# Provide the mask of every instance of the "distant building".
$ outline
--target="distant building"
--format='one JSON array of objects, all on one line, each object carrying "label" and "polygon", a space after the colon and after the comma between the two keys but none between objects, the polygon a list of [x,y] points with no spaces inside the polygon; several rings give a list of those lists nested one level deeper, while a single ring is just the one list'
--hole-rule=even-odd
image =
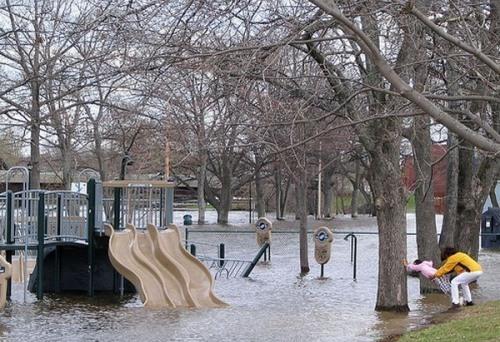
[{"label": "distant building", "polygon": [[[436,164],[433,165],[432,182],[434,189],[434,200],[436,213],[440,214],[444,213],[446,201],[447,164],[447,150],[445,145],[440,145],[436,144],[432,146],[432,162]],[[403,161],[403,178],[405,186],[409,191],[415,191],[416,179],[413,156],[407,156]]]},{"label": "distant building", "polygon": [[[45,190],[60,190],[64,188],[62,180],[62,175],[52,172],[46,171],[48,172],[40,172],[40,178],[41,188]],[[17,172],[10,177],[9,182],[9,190],[15,192],[22,191],[23,185],[24,180],[21,173]],[[0,170],[0,193],[5,191],[6,187],[7,173],[9,172],[6,170]]]}]

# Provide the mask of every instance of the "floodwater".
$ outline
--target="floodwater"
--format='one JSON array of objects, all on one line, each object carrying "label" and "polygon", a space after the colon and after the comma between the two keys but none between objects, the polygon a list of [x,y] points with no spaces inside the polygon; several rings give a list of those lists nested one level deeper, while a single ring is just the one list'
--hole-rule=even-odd
[{"label": "floodwater", "polygon": [[[311,273],[303,278],[299,277],[298,234],[283,231],[297,229],[296,221],[279,221],[273,234],[271,263],[257,265],[249,279],[220,277],[215,283],[215,293],[231,306],[221,309],[193,309],[151,310],[143,308],[136,295],[123,297],[102,294],[92,298],[84,296],[46,296],[43,301],[37,301],[31,293],[27,303],[23,304],[22,284],[14,285],[12,301],[0,315],[0,340],[19,341],[197,341],[372,341],[424,325],[437,313],[444,311],[449,305],[449,300],[445,295],[435,294],[425,296],[419,295],[418,278],[409,278],[409,295],[411,312],[407,314],[378,313],[374,311],[377,286],[377,236],[358,234],[357,281],[353,280],[349,241],[343,240],[344,234],[335,234],[330,262],[324,266],[326,279],[319,279],[320,266],[315,263],[312,239],[309,248]],[[215,244],[225,242],[227,258],[251,260],[257,251],[255,234],[237,233],[195,233],[205,229],[230,231],[248,229],[248,213],[233,213],[229,220],[238,224],[229,226],[190,226],[189,238],[201,243],[197,251],[215,255]],[[495,276],[500,270],[500,254],[481,250],[480,261],[486,270],[477,288],[473,288],[473,298],[477,302],[500,299],[500,294],[496,291]],[[312,226],[326,225],[333,226],[336,231],[376,232],[375,218],[361,217],[354,220],[347,217],[340,217],[330,221],[310,221]],[[408,236],[408,259],[416,258],[415,236]],[[408,214],[408,231],[415,232],[415,217]],[[175,214],[174,221],[182,225],[183,211]],[[208,216],[209,223],[215,220],[213,215]],[[439,227],[442,219],[438,215],[437,219]]]}]

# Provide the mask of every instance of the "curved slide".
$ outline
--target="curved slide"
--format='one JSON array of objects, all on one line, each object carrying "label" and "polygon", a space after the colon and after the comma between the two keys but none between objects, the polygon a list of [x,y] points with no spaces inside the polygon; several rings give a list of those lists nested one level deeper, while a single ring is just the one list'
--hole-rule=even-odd
[{"label": "curved slide", "polygon": [[161,232],[157,230],[155,226],[149,224],[147,232],[137,231],[133,225],[128,225],[124,231],[114,231],[111,225],[106,225],[106,233],[110,236],[108,254],[111,262],[117,271],[130,281],[136,288],[145,307],[159,308],[164,307],[218,307],[226,305],[212,293],[213,281],[212,276],[204,265],[185,251],[181,244],[179,232],[175,226]]},{"label": "curved slide", "polygon": [[156,250],[156,256],[161,260],[166,262],[169,260],[179,269],[185,282],[188,286],[189,291],[196,302],[197,306],[204,307],[217,307],[227,305],[223,301],[216,297],[213,291],[213,279],[211,273],[203,263],[193,256],[182,246],[180,234],[176,225],[169,225],[167,230],[158,231],[154,225],[148,225],[148,231],[153,239],[157,243]]}]

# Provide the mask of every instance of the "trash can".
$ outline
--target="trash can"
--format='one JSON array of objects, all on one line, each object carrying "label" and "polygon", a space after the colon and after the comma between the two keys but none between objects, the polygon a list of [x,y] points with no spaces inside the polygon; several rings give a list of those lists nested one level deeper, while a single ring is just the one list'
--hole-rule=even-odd
[{"label": "trash can", "polygon": [[184,224],[185,225],[192,225],[192,216],[188,214],[187,214],[183,216]]},{"label": "trash can", "polygon": [[482,214],[481,225],[481,248],[500,248],[500,208],[496,208],[490,207],[487,211]]}]

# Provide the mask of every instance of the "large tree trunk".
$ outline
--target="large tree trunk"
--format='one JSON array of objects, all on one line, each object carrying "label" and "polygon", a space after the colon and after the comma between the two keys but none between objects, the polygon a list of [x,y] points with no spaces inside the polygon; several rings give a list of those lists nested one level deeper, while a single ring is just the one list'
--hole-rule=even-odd
[{"label": "large tree trunk", "polygon": [[[498,208],[499,206],[498,200],[496,194],[496,189],[498,185],[497,182],[494,182],[490,190],[489,195],[491,202],[492,207],[494,207]],[[495,177],[498,178],[498,177],[499,176]]]},{"label": "large tree trunk", "polygon": [[30,132],[31,137],[30,140],[30,162],[31,166],[30,177],[30,189],[40,189],[40,124],[40,116],[38,104],[38,100],[33,99],[32,115],[31,119]]},{"label": "large tree trunk", "polygon": [[71,187],[72,179],[73,161],[73,157],[70,146],[64,146],[61,148],[62,166],[62,176],[64,187],[68,191]]},{"label": "large tree trunk", "polygon": [[469,254],[473,257],[477,259],[479,248],[479,241],[481,217],[483,207],[491,187],[496,180],[496,177],[500,168],[500,158],[486,158],[479,164],[477,172],[474,173],[473,160],[473,151],[463,148],[460,154],[461,158],[460,162],[459,181],[459,191],[457,211],[457,233],[456,248]]},{"label": "large tree trunk", "polygon": [[400,121],[382,120],[377,124],[373,124],[370,131],[372,137],[378,137],[373,148],[367,148],[371,158],[369,172],[370,182],[373,188],[379,233],[379,266],[377,300],[375,310],[380,311],[393,311],[404,312],[409,311],[407,293],[407,275],[401,264],[402,256],[406,256],[407,248],[406,221],[405,210],[405,192],[402,181],[399,162],[400,140]]},{"label": "large tree trunk", "polygon": [[[432,180],[432,156],[431,151],[432,147],[432,143],[429,130],[430,124],[430,119],[426,116],[414,117],[414,134],[412,138],[412,142],[414,153],[414,163],[415,173],[417,180],[417,186],[415,190],[416,218],[416,232],[418,255],[419,259],[424,260],[432,260],[437,266],[439,263],[439,251],[436,234],[435,214],[434,203],[434,192]],[[420,293],[433,292],[437,290],[435,284],[422,276],[420,278]]]},{"label": "large tree trunk", "polygon": [[306,170],[300,168],[297,182],[296,191],[298,192],[297,199],[297,207],[296,212],[300,219],[299,227],[300,271],[301,275],[307,274],[310,270],[308,260],[308,243],[307,230],[308,226],[307,213],[307,175]]},{"label": "large tree trunk", "polygon": [[221,186],[219,207],[217,211],[218,214],[218,218],[217,222],[221,224],[227,224],[230,210],[231,209],[233,192],[232,191],[232,171],[228,166],[224,165],[222,172]]},{"label": "large tree trunk", "polygon": [[[448,246],[455,246],[455,242],[457,234],[456,228],[458,191],[459,154],[459,149],[453,147],[459,143],[459,139],[455,133],[448,131],[447,146],[447,172],[446,195],[446,205],[439,242],[440,249],[443,249]],[[454,59],[450,59],[447,64],[446,76],[449,81],[446,83],[447,87],[447,92],[449,96],[455,96],[460,94],[460,79],[463,75],[458,71],[459,67]],[[451,21],[447,28],[451,34],[457,34],[457,22]],[[461,104],[456,101],[450,101],[448,107],[452,110],[460,110]],[[455,45],[450,45],[450,54],[455,54],[459,52]]]},{"label": "large tree trunk", "polygon": [[456,221],[458,194],[458,183],[459,161],[459,148],[452,148],[457,142],[456,134],[448,131],[448,136],[447,145],[448,149],[447,156],[447,172],[446,195],[446,205],[439,242],[439,247],[443,249],[448,246],[454,246],[456,238]]},{"label": "large tree trunk", "polygon": [[456,221],[456,236],[455,247],[469,254],[472,250],[473,238],[471,235],[471,225],[476,221],[475,204],[473,190],[475,185],[472,183],[478,183],[473,179],[475,178],[473,169],[474,157],[473,147],[468,142],[463,142],[460,146],[459,157],[458,186]]}]

